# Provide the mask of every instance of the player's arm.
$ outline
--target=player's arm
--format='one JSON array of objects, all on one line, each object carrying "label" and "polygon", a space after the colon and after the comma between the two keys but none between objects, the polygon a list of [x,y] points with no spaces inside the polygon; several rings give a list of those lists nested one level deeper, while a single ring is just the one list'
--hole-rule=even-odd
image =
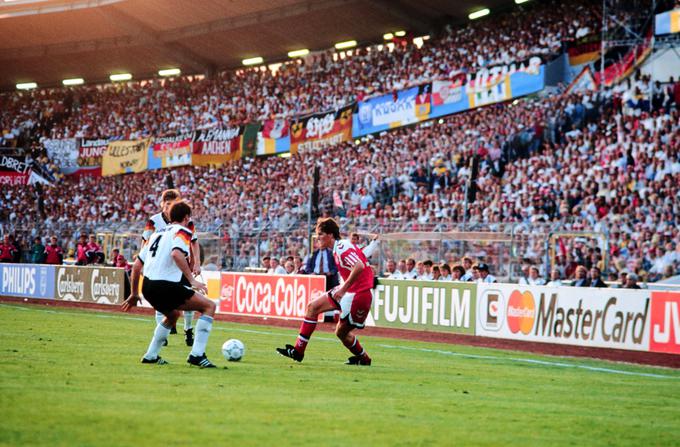
[{"label": "player's arm", "polygon": [[197,239],[193,239],[191,242],[190,247],[191,254],[190,259],[191,259],[191,263],[190,267],[193,274],[197,276],[201,273],[201,267],[200,258],[201,260],[200,245]]},{"label": "player's arm", "polygon": [[357,279],[366,266],[361,260],[357,260],[352,268],[350,274],[345,282],[337,289],[332,293],[332,297],[338,302],[346,292]]},{"label": "player's arm", "polygon": [[124,312],[128,312],[131,308],[136,306],[140,300],[140,298],[138,294],[140,277],[143,266],[143,262],[141,260],[139,256],[138,256],[133,265],[131,273],[131,293],[129,297],[124,301],[121,307]]},{"label": "player's arm", "polygon": [[375,234],[373,235],[372,236],[372,240],[369,245],[368,245],[362,249],[363,252],[366,257],[366,258],[370,258],[375,252],[378,247],[380,242],[379,239],[379,234]]},{"label": "player's arm", "polygon": [[186,258],[186,253],[179,248],[174,248],[171,255],[174,261],[183,274],[189,281],[192,287],[198,291],[205,293],[207,293],[207,287],[202,283],[194,278],[192,271]]}]

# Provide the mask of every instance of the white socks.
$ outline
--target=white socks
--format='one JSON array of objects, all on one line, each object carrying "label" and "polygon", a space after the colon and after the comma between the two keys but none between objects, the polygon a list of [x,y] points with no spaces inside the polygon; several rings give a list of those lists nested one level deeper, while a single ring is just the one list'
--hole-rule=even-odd
[{"label": "white socks", "polygon": [[154,334],[144,358],[148,360],[153,360],[157,358],[165,340],[166,340],[170,332],[170,328],[165,326],[160,322],[155,329]]},{"label": "white socks", "polygon": [[184,329],[185,331],[192,328],[193,326],[193,321],[194,311],[184,311]]},{"label": "white socks", "polygon": [[158,311],[156,311],[155,316],[155,318],[157,325],[162,323],[163,319],[165,318],[164,314]]},{"label": "white socks", "polygon": [[210,332],[212,328],[213,318],[205,315],[203,315],[198,319],[195,331],[195,337],[193,346],[191,351],[191,355],[196,356],[201,356],[205,354],[205,351]]}]

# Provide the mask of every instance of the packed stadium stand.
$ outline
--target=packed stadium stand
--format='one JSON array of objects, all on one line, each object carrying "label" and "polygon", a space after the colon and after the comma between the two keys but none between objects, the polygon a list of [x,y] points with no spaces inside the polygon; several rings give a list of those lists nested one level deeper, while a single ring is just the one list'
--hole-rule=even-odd
[{"label": "packed stadium stand", "polygon": [[[622,271],[652,281],[680,274],[680,80],[671,77],[656,83],[636,65],[614,81],[582,90],[560,81],[536,93],[384,131],[358,135],[319,150],[300,150],[284,157],[249,154],[222,166],[185,166],[112,176],[65,175],[57,158],[49,156],[50,141],[68,139],[134,140],[240,126],[265,121],[292,123],[304,115],[340,109],[384,95],[389,95],[437,81],[457,80],[491,67],[521,64],[536,56],[545,64],[566,61],[568,48],[601,32],[603,11],[601,2],[535,1],[506,11],[490,20],[442,23],[436,33],[418,38],[411,32],[382,41],[368,42],[346,51],[322,50],[277,66],[227,69],[210,73],[116,83],[48,88],[0,94],[1,145],[18,152],[24,148],[35,171],[50,184],[3,185],[0,209],[2,226],[28,254],[34,237],[60,236],[65,249],[75,250],[75,239],[82,233],[139,229],[149,215],[157,212],[159,194],[167,185],[168,176],[194,206],[198,230],[218,235],[222,247],[213,263],[235,269],[258,266],[263,255],[305,257],[310,251],[308,204],[314,192],[314,169],[319,166],[318,215],[338,216],[346,229],[370,233],[480,231],[522,235],[510,256],[517,269],[513,273],[497,247],[473,243],[462,251],[452,242],[435,255],[421,246],[405,252],[383,247],[381,261],[410,256],[456,265],[464,254],[492,265],[494,273],[517,278],[528,264],[539,266],[541,276],[548,277],[554,267],[563,281],[575,278],[577,266],[600,267],[606,280],[619,281]],[[648,32],[647,11],[623,8],[622,15],[641,36]],[[566,235],[546,250],[546,240],[560,231]],[[606,245],[597,244],[597,234],[606,234]]]}]

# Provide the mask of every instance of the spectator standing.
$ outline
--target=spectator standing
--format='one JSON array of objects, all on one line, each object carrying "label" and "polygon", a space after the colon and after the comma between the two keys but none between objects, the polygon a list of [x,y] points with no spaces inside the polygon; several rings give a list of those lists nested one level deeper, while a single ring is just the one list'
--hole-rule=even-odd
[{"label": "spectator standing", "polygon": [[556,287],[563,286],[563,282],[562,282],[560,270],[557,268],[553,268],[551,272],[550,280],[547,284],[547,286]]},{"label": "spectator standing", "polygon": [[101,247],[96,240],[96,236],[93,234],[89,236],[89,241],[86,246],[86,255],[88,264],[104,264],[104,254]]},{"label": "spectator standing", "polygon": [[494,276],[489,274],[489,266],[485,263],[479,263],[473,268],[479,272],[479,277],[478,282],[487,283],[496,283],[497,281]]},{"label": "spectator standing", "polygon": [[57,236],[52,236],[50,242],[44,251],[45,255],[45,263],[53,265],[61,265],[63,262],[63,249],[59,246]]},{"label": "spectator standing", "polygon": [[418,278],[418,272],[416,268],[416,263],[414,259],[410,258],[406,261],[406,267],[407,271],[405,274],[405,279],[407,279],[414,280]]},{"label": "spectator standing", "polygon": [[82,233],[76,246],[76,265],[88,265],[87,249],[87,245],[86,236]]},{"label": "spectator standing", "polygon": [[593,266],[590,271],[591,280],[590,281],[590,287],[602,288],[606,288],[608,287],[606,283],[602,280],[601,276],[601,272],[599,268],[595,266]]},{"label": "spectator standing", "polygon": [[630,289],[641,289],[641,288],[637,283],[638,277],[636,274],[632,273],[627,276],[627,280],[625,288]]},{"label": "spectator standing", "polygon": [[535,266],[530,266],[528,270],[528,277],[521,276],[519,282],[520,285],[528,285],[532,286],[539,285],[545,285],[546,283],[544,279],[540,277],[539,269]]},{"label": "spectator standing", "polygon": [[442,263],[439,269],[441,273],[439,280],[444,281],[453,281],[453,278],[451,272],[451,267],[446,263]]},{"label": "spectator standing", "polygon": [[453,281],[462,281],[462,279],[461,279],[465,273],[465,272],[464,268],[460,265],[458,264],[453,266],[452,271],[452,277]]},{"label": "spectator standing", "polygon": [[11,240],[9,235],[6,234],[3,238],[3,242],[0,246],[0,262],[9,263],[13,262],[14,256],[17,251],[16,247]]},{"label": "spectator standing", "polygon": [[322,275],[326,277],[326,291],[329,291],[339,285],[338,271],[332,252],[331,248],[317,248],[308,259],[305,271],[309,274]]},{"label": "spectator standing", "polygon": [[393,275],[397,272],[395,260],[390,259],[386,261],[384,276],[387,277],[391,279],[395,279]]},{"label": "spectator standing", "polygon": [[473,263],[471,258],[466,256],[462,258],[462,265],[465,270],[465,272],[461,278],[461,281],[473,281],[474,278],[473,275],[472,267]]},{"label": "spectator standing", "polygon": [[35,264],[41,264],[45,262],[46,247],[43,245],[40,237],[35,237],[33,245],[31,251],[31,262]]},{"label": "spectator standing", "polygon": [[576,269],[575,276],[576,276],[575,280],[570,284],[574,287],[590,287],[590,282],[587,276],[587,270],[583,265],[579,265]]}]

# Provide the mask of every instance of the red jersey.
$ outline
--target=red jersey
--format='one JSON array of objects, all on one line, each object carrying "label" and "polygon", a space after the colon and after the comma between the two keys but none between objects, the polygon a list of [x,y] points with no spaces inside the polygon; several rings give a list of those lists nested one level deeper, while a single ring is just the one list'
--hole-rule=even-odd
[{"label": "red jersey", "polygon": [[86,246],[87,245],[79,243],[77,244],[76,255],[76,260],[85,264],[87,263]]},{"label": "red jersey", "polygon": [[48,264],[62,264],[63,251],[61,247],[57,245],[48,245],[45,249],[46,256],[45,263]]},{"label": "red jersey", "polygon": [[339,240],[335,242],[333,250],[333,256],[339,272],[344,282],[349,277],[354,266],[359,262],[363,263],[365,267],[357,278],[347,291],[350,293],[357,293],[372,289],[374,284],[374,277],[373,272],[362,250],[348,240]]},{"label": "red jersey", "polygon": [[7,244],[2,243],[0,246],[0,260],[7,262],[13,261],[14,255],[17,249],[15,245],[11,243]]}]

